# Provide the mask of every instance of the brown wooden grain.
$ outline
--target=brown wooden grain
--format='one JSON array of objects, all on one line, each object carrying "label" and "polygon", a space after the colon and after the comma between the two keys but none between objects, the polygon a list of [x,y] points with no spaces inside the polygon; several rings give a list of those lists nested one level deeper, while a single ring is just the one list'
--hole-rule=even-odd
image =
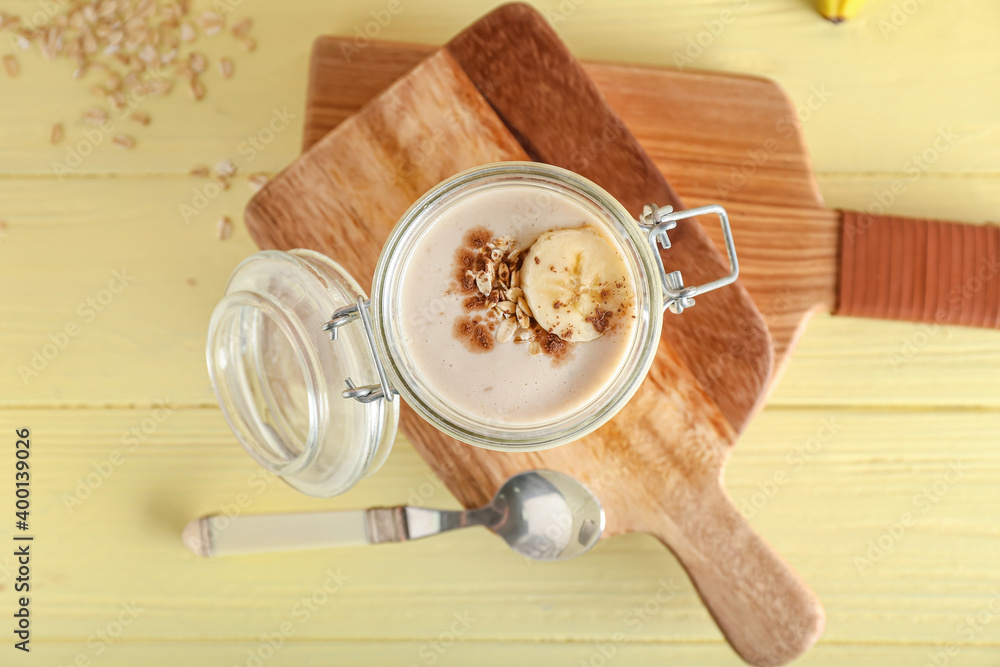
[{"label": "brown wooden grain", "polygon": [[[729,212],[741,261],[740,281],[756,303],[770,331],[775,357],[775,377],[780,373],[810,314],[820,309],[832,310],[836,300],[837,250],[840,226],[837,213],[824,208],[809,167],[804,144],[794,120],[794,112],[784,92],[773,82],[760,78],[586,62],[584,67],[609,105],[617,112],[657,166],[690,206],[722,202]],[[372,41],[361,54],[346,63],[341,46],[348,40],[324,36],[314,42],[303,145],[310,146],[433,52],[435,47]],[[739,188],[721,197],[718,184],[728,181],[735,165],[763,147],[769,148],[768,157]],[[721,231],[713,222],[703,228],[719,249],[723,249]],[[718,377],[725,366],[715,361],[710,366]],[[711,133],[705,130],[706,112],[712,123]],[[725,99],[725,113],[717,107]],[[700,302],[684,318],[705,304]]]},{"label": "brown wooden grain", "polygon": [[[602,63],[583,63],[588,74],[667,179],[689,206],[722,202],[729,212],[741,260],[741,281],[767,321],[775,353],[772,385],[779,379],[811,315],[821,310],[849,316],[853,306],[838,305],[845,294],[856,304],[863,296],[852,293],[874,279],[865,272],[877,270],[878,262],[855,266],[855,253],[840,253],[846,212],[828,210],[823,205],[791,102],[775,82],[754,77]],[[341,43],[336,37],[321,37],[314,44],[304,140],[306,148],[436,49],[430,46],[372,41],[362,59],[346,65],[339,54]],[[927,222],[918,219],[894,218],[910,230],[900,236],[900,246],[893,249],[887,295],[891,303],[882,318],[934,322],[936,304],[922,301],[937,290],[938,260],[937,235],[928,238]],[[960,323],[1000,328],[1000,278],[990,279],[959,317]],[[967,252],[994,257],[998,232],[980,229]],[[734,191],[724,188],[743,163],[763,150],[767,157],[753,162],[753,172]],[[704,229],[721,250],[721,232],[712,224]]]}]

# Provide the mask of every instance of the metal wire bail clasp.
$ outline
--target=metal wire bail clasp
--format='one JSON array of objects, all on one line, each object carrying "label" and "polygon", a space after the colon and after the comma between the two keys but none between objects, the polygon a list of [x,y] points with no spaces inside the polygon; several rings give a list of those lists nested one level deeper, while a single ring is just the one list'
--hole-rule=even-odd
[{"label": "metal wire bail clasp", "polygon": [[371,302],[362,297],[358,297],[356,304],[339,308],[333,314],[330,321],[323,325],[323,330],[328,331],[332,342],[338,340],[338,329],[360,318],[364,329],[367,343],[373,359],[379,378],[379,384],[356,386],[351,377],[345,378],[345,383],[348,388],[341,393],[344,398],[352,398],[363,403],[370,403],[384,398],[391,402],[397,392],[391,387],[384,367],[376,349],[373,329],[368,310]]},{"label": "metal wire bail clasp", "polygon": [[[638,223],[643,230],[647,232],[661,276],[664,293],[664,308],[678,315],[695,304],[695,296],[732,284],[739,276],[739,266],[728,217],[724,208],[719,205],[709,205],[676,212],[669,206],[661,208],[651,203],[645,205]],[[667,232],[675,228],[678,220],[694,217],[714,212],[720,218],[731,272],[726,276],[699,286],[684,286],[681,271],[666,272],[658,248],[668,249],[672,246]]]}]

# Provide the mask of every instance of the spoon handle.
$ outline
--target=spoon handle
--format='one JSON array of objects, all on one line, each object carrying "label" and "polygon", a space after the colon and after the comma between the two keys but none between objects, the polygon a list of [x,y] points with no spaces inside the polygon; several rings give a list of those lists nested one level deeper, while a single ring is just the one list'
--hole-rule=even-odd
[{"label": "spoon handle", "polygon": [[196,555],[210,557],[314,549],[405,541],[426,537],[450,530],[478,525],[487,525],[492,515],[488,510],[454,511],[400,506],[362,510],[308,513],[230,516],[213,514],[190,522],[183,532],[182,541]]},{"label": "spoon handle", "polygon": [[398,542],[424,538],[452,530],[474,526],[489,526],[496,521],[496,512],[489,507],[463,511],[439,510],[408,506],[389,508],[376,508],[367,510],[366,522],[370,543]]},{"label": "spoon handle", "polygon": [[228,516],[224,515],[210,515],[190,522],[182,533],[182,542],[198,556],[211,557],[361,545],[369,543],[365,510],[309,513]]}]

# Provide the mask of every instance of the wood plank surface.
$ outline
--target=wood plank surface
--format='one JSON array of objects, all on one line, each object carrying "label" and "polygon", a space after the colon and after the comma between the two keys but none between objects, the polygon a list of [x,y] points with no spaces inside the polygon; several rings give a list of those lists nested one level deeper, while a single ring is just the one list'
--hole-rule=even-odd
[{"label": "wood plank surface", "polygon": [[[79,654],[106,665],[246,664],[264,632],[276,632],[296,601],[316,588],[335,559],[321,554],[220,568],[189,560],[174,540],[183,522],[237,498],[256,469],[236,444],[215,407],[201,355],[207,318],[233,266],[255,248],[240,225],[226,243],[213,238],[218,215],[237,216],[251,193],[244,179],[252,171],[277,171],[299,154],[309,45],[320,34],[354,34],[387,5],[383,0],[266,2],[245,0],[237,11],[254,17],[259,49],[252,55],[233,49],[238,74],[225,86],[215,76],[200,106],[181,95],[158,102],[134,153],[100,148],[72,178],[59,183],[47,174],[58,152],[46,144],[51,122],[71,119],[91,102],[84,84],[71,82],[68,67],[22,55],[22,77],[12,82],[0,73],[0,219],[9,223],[0,244],[0,424],[5,432],[28,423],[38,431],[39,443],[37,652],[25,662],[69,665]],[[730,460],[726,482],[736,502],[751,502],[782,471],[788,478],[749,521],[815,586],[829,613],[827,634],[801,665],[924,665],[957,641],[950,664],[991,667],[1000,655],[997,620],[970,634],[965,618],[984,611],[1000,581],[996,557],[1000,352],[994,332],[820,317],[813,321],[779,387]],[[1000,135],[996,131],[1000,51],[994,38],[1000,4],[975,0],[926,3],[894,27],[895,0],[869,0],[858,20],[833,27],[804,0],[618,2],[587,0],[562,16],[556,0],[539,1],[576,54],[584,59],[671,65],[727,9],[734,15],[686,67],[762,75],[778,80],[799,110],[821,193],[830,207],[863,209],[898,181],[907,188],[891,205],[892,213],[970,221],[996,220],[1000,194]],[[725,643],[686,586],[633,636],[625,616],[657,595],[659,576],[682,572],[652,539],[629,536],[608,541],[565,569],[528,567],[484,533],[411,544],[415,552],[343,554],[345,603],[324,605],[265,665],[430,665],[568,664],[590,661],[620,630],[628,638],[610,664],[742,665]],[[273,483],[250,505],[256,512],[405,503],[412,493],[429,505],[457,506],[402,440],[383,471],[337,501],[315,503]],[[186,226],[177,207],[192,197],[191,165],[241,157],[238,146],[285,104],[297,117],[248,163],[235,185]],[[489,0],[403,2],[401,13],[377,31],[377,38],[439,44],[494,5]],[[103,287],[117,266],[136,267],[135,279],[30,385],[21,384],[15,367]],[[58,499],[118,448],[128,428],[142,424],[159,398],[180,407],[71,516]],[[861,574],[852,562],[909,510],[916,521],[875,566]],[[912,500],[942,475],[952,455],[968,462],[969,472],[923,515]],[[89,644],[133,598],[148,609],[99,657]],[[962,137],[914,180],[904,169],[948,125]],[[469,604],[484,616],[442,654],[434,646]],[[828,417],[844,417],[838,435],[792,472]],[[509,590],[472,579],[473,566],[516,578]],[[35,0],[0,0],[0,12],[35,12]],[[11,613],[10,584],[5,580],[0,612]]]},{"label": "wood plank surface", "polygon": [[[969,46],[989,43],[994,23],[1000,19],[1000,6],[975,0],[957,0],[939,8],[922,3],[919,12],[905,16],[904,28],[892,23],[895,0],[871,0],[859,19],[834,27],[817,15],[807,0],[724,0],[707,7],[696,0],[677,0],[649,5],[642,0],[624,6],[607,0],[593,0],[560,9],[557,1],[549,0],[536,3],[577,56],[585,60],[676,66],[689,70],[713,70],[772,77],[789,93],[803,122],[811,156],[819,171],[856,174],[902,173],[905,162],[928,147],[941,129],[951,128],[962,139],[926,167],[926,173],[997,174],[990,147],[976,138],[993,136],[1000,91],[975,79],[978,74],[1000,68],[1000,52]],[[81,173],[185,173],[194,161],[214,159],[219,152],[235,151],[249,133],[258,131],[275,105],[300,113],[304,110],[308,51],[314,37],[324,34],[356,35],[387,2],[376,0],[354,0],[347,6],[308,0],[290,7],[263,0],[243,0],[235,14],[255,17],[254,33],[261,47],[248,55],[223,38],[197,43],[208,56],[229,55],[236,60],[237,74],[226,83],[212,70],[206,100],[195,104],[185,93],[151,101],[149,110],[154,122],[137,139],[156,147],[157,160],[148,160],[105,146],[81,167]],[[61,152],[46,145],[51,123],[61,120],[82,129],[74,119],[92,103],[87,80],[74,83],[69,63],[50,64],[35,53],[20,58],[22,74],[15,82],[0,77],[0,90],[15,95],[21,104],[0,107],[0,170],[6,173],[48,173]],[[471,0],[458,6],[447,0],[411,4],[407,1],[385,26],[366,26],[379,39],[439,45],[497,4],[491,0]],[[282,134],[260,157],[284,148],[286,157],[267,160],[276,171],[298,153],[302,134]],[[2,11],[16,14],[37,11],[35,0],[2,0]],[[700,34],[727,9],[733,15],[719,36]],[[699,37],[711,44],[688,55],[689,41]],[[947,207],[927,215],[949,220]]]},{"label": "wood plank surface", "polygon": [[[247,664],[251,654],[270,656],[266,664],[278,667],[327,667],[332,659],[348,664],[369,665],[375,667],[417,664],[457,665],[482,664],[510,665],[529,655],[550,665],[568,660],[570,664],[594,662],[598,664],[604,655],[611,655],[615,662],[640,667],[658,667],[666,663],[738,666],[744,665],[723,646],[627,643],[617,646],[609,642],[573,644],[524,642],[481,642],[467,641],[451,644],[449,634],[442,639],[377,643],[359,641],[343,642],[310,640],[287,642],[271,654],[259,641],[195,642],[153,642],[117,644],[101,656],[102,664],[112,667],[131,667],[147,659],[152,652],[161,657],[164,665],[186,660],[198,664]],[[925,647],[891,645],[849,646],[828,645],[818,647],[801,665],[844,665],[870,660],[879,664],[892,664],[896,660],[919,665],[936,652]],[[45,646],[39,652],[38,660],[51,660],[53,664],[68,664],[79,655],[93,655],[84,642],[75,641]],[[994,667],[996,649],[989,647],[972,647],[961,650],[962,664],[971,667]]]},{"label": "wood plank surface", "polygon": [[[940,262],[900,258],[902,251],[921,258],[947,252],[952,243],[933,235],[925,246],[914,247],[914,235],[927,239],[927,229],[938,230],[938,223],[879,215],[907,186],[896,181],[859,211],[835,212],[823,206],[800,130],[801,119],[779,84],[762,78],[661,68],[589,63],[586,71],[665,176],[685,198],[727,205],[740,258],[741,280],[765,317],[776,356],[770,390],[778,383],[802,333],[816,312],[926,322],[929,330],[952,324],[1000,328],[996,251],[997,225],[944,223],[966,241],[955,258],[966,270],[952,270]],[[433,47],[375,40],[360,54],[351,53],[351,37],[323,36],[313,44],[304,134],[304,150],[433,52]],[[614,131],[577,147],[573,158],[584,164],[600,163]],[[855,244],[874,240],[872,262],[856,259]],[[707,230],[720,251],[725,251],[720,228],[710,225]],[[949,149],[952,139],[950,133],[941,133],[932,151]],[[923,301],[924,295],[951,304],[944,310]],[[491,75],[486,87],[502,89],[500,77]],[[864,226],[841,229],[844,220],[860,220]],[[857,234],[873,224],[886,233]],[[872,303],[862,304],[870,283]],[[894,244],[888,233],[891,228],[897,235]]]},{"label": "wood plank surface", "polygon": [[[167,407],[170,412],[145,409],[3,411],[1,428],[30,425],[36,442],[37,614],[47,622],[37,632],[42,644],[85,638],[116,617],[125,602],[145,609],[122,642],[205,641],[221,637],[248,643],[290,618],[299,627],[294,605],[323,585],[331,568],[343,578],[340,588],[301,625],[293,641],[407,641],[433,638],[448,628],[456,612],[478,618],[468,632],[470,642],[557,641],[589,646],[621,630],[631,642],[650,646],[723,641],[680,567],[651,537],[627,536],[600,543],[591,555],[556,566],[524,560],[483,530],[401,545],[201,561],[185,551],[177,537],[188,518],[210,512],[228,513],[304,511],[405,503],[450,507],[456,504],[407,443],[400,441],[383,471],[344,496],[328,500],[308,499],[263,473],[235,444],[218,410]],[[726,480],[734,499],[762,534],[810,581],[828,605],[829,625],[824,640],[837,647],[854,643],[934,645],[957,638],[964,617],[987,605],[999,585],[993,546],[998,536],[992,499],[1000,464],[995,438],[1000,422],[997,412],[951,413],[812,409],[765,411],[736,450]],[[969,645],[1000,647],[1000,625],[986,625]],[[139,444],[124,438],[131,427],[152,420]],[[0,559],[0,577],[10,581],[13,558]],[[489,563],[492,576],[484,578],[470,563]],[[638,625],[635,609],[648,605],[653,612]],[[883,553],[872,552],[870,543],[882,544]]]},{"label": "wood plank surface", "polygon": [[[840,240],[840,215],[824,208],[811,169],[805,146],[788,97],[774,82],[760,78],[589,62],[585,69],[608,103],[621,118],[660,171],[684,198],[703,204],[723,203],[729,212],[741,265],[741,285],[745,287],[766,319],[774,353],[774,366],[769,389],[778,382],[797,340],[812,314],[834,310],[838,274],[837,251]],[[374,41],[362,53],[348,57],[350,38],[322,37],[313,44],[303,149],[309,148],[435,51],[432,47]],[[717,401],[719,367],[734,368],[725,356],[696,360],[704,350],[734,349],[732,345],[691,333],[709,328],[704,322],[711,314],[698,310],[683,318],[665,317],[664,340],[693,344],[684,353],[708,371],[699,375]],[[571,144],[569,167],[603,165],[623,128],[607,121],[588,131],[589,140],[562,139]],[[674,249],[664,258],[670,271],[679,265],[678,251],[691,251],[683,235],[674,234]],[[741,333],[742,356],[753,357],[745,341],[754,338],[751,327],[727,321],[727,328]],[[493,72],[485,84],[488,89],[524,88]],[[722,231],[716,223],[703,228],[721,253],[725,253]],[[590,176],[608,187],[606,170]],[[726,388],[745,374],[732,372]],[[710,276],[722,275],[725,270],[717,265]],[[732,174],[732,165],[741,165],[741,171]],[[516,136],[528,132],[515,127]],[[528,145],[540,141],[529,137]]]}]

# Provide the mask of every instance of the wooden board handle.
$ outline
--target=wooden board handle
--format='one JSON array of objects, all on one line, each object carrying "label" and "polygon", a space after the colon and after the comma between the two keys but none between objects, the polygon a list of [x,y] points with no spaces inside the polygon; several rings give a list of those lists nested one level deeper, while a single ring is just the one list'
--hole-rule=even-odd
[{"label": "wooden board handle", "polygon": [[844,210],[843,215],[839,300],[835,314],[955,325],[1000,328],[1000,227],[992,224],[978,225],[877,215]]},{"label": "wooden board handle", "polygon": [[696,520],[688,519],[679,524],[664,516],[662,528],[649,531],[674,552],[685,568],[705,604],[733,649],[748,663],[761,666],[783,665],[805,653],[820,638],[825,626],[825,613],[816,595],[799,576],[752,528],[738,511],[722,487],[721,480],[706,486],[691,513]]}]

